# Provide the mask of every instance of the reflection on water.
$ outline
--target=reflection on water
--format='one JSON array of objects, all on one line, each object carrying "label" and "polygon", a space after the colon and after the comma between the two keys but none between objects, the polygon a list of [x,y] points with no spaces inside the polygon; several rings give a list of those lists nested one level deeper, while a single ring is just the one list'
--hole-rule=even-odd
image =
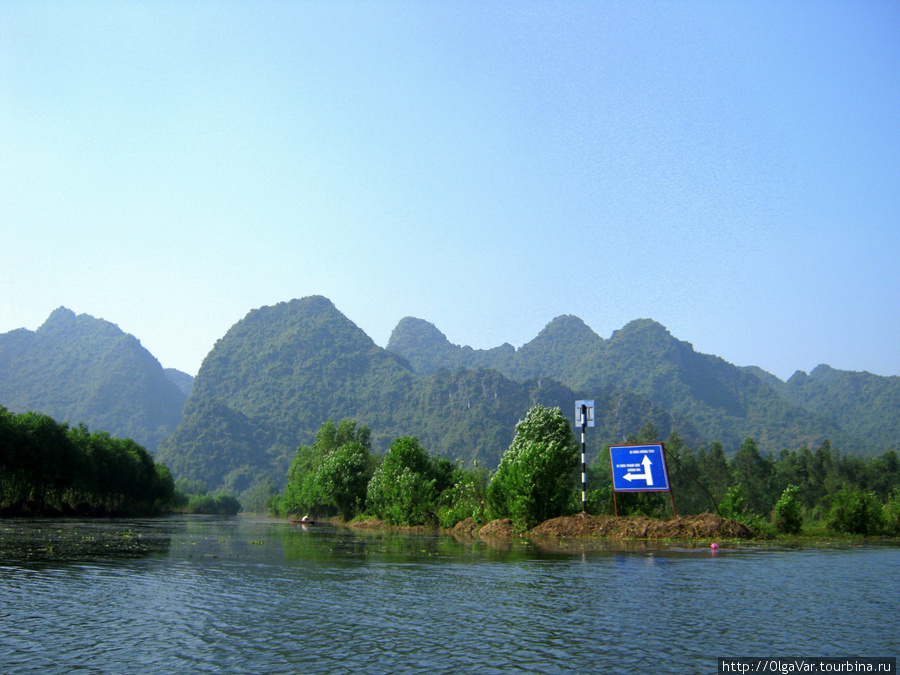
[{"label": "reflection on water", "polygon": [[745,545],[712,553],[706,547],[621,543],[616,544],[493,542],[444,536],[349,531],[323,527],[304,529],[281,521],[247,518],[184,517],[142,521],[0,521],[0,672],[52,672],[404,673],[715,672],[718,656],[896,656],[900,650],[896,626],[900,549],[883,547],[788,550]]}]

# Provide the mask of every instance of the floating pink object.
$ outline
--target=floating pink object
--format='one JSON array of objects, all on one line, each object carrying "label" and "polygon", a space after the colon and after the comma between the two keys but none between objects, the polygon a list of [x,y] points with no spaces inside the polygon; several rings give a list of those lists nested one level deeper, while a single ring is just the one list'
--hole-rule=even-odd
[{"label": "floating pink object", "polygon": [[712,543],[710,546],[711,549],[718,549],[718,544],[716,543]]}]

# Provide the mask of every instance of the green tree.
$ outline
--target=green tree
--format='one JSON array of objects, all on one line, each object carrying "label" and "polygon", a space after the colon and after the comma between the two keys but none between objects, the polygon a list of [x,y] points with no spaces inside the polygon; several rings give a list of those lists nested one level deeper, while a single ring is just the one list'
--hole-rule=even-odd
[{"label": "green tree", "polygon": [[832,508],[829,515],[828,525],[832,530],[849,534],[870,535],[880,534],[885,527],[883,507],[874,492],[866,492],[856,489],[844,487],[832,496]]},{"label": "green tree", "polygon": [[343,519],[348,520],[364,509],[367,487],[374,470],[374,459],[368,447],[358,441],[348,441],[327,454],[317,472],[316,482],[321,499],[326,503],[334,506]]},{"label": "green tree", "polygon": [[487,471],[476,465],[473,470],[468,470],[458,466],[452,469],[451,485],[441,492],[438,501],[437,515],[441,526],[448,528],[467,518],[471,518],[476,522],[480,523],[484,521],[485,494],[488,481]]},{"label": "green tree", "polygon": [[798,496],[799,494],[799,488],[794,485],[788,485],[775,505],[773,523],[780,532],[787,534],[797,534],[801,531],[803,523],[803,508]]},{"label": "green tree", "polygon": [[327,511],[333,508],[344,517],[351,517],[363,502],[364,490],[372,470],[370,431],[365,425],[357,426],[357,421],[345,418],[337,425],[330,419],[321,425],[311,446],[299,446],[288,470],[288,482],[283,496],[274,502],[275,509],[283,515]]},{"label": "green tree", "polygon": [[528,529],[547,519],[562,515],[568,506],[574,490],[573,474],[580,463],[571,426],[559,408],[552,408],[536,405],[529,410],[525,418],[516,425],[516,433],[488,487],[487,496],[493,517],[510,517],[519,529]]},{"label": "green tree", "polygon": [[900,536],[900,487],[893,491],[884,507],[885,530],[889,535],[896,536]]},{"label": "green tree", "polygon": [[744,486],[748,508],[758,515],[767,515],[775,505],[771,495],[771,483],[774,472],[774,463],[772,459],[761,454],[754,439],[748,436],[742,443],[732,461],[732,466],[735,482]]},{"label": "green tree", "polygon": [[452,465],[447,459],[431,457],[421,446],[418,439],[413,437],[401,437],[392,442],[380,466],[375,470],[367,490],[367,509],[390,524],[401,525],[419,525],[437,522],[438,499],[442,492],[452,485]]}]

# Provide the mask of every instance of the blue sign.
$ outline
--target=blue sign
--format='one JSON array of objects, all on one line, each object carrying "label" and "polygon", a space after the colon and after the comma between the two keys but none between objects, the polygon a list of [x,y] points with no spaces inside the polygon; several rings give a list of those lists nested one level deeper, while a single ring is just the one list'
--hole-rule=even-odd
[{"label": "blue sign", "polygon": [[663,444],[655,444],[610,446],[611,467],[614,491],[670,491]]}]

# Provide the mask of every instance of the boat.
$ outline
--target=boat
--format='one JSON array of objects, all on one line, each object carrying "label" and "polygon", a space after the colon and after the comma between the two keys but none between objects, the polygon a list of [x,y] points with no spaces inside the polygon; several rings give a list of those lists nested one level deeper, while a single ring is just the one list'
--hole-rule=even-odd
[{"label": "boat", "polygon": [[315,520],[306,515],[299,519],[295,518],[291,518],[290,521],[292,524],[305,525],[315,525]]}]

